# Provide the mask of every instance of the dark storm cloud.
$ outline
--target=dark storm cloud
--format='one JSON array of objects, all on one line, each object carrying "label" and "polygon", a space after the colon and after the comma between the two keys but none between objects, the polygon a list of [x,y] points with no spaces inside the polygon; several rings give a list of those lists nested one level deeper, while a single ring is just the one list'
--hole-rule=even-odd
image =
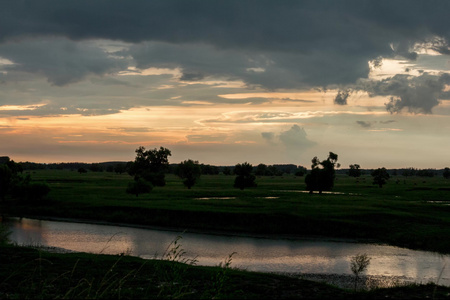
[{"label": "dark storm cloud", "polygon": [[270,142],[272,142],[274,140],[275,136],[276,135],[272,132],[262,132],[261,135],[264,139]]},{"label": "dark storm cloud", "polygon": [[356,121],[356,123],[360,126],[364,128],[368,128],[372,126],[373,123],[372,122],[360,121]]},{"label": "dark storm cloud", "polygon": [[[3,1],[0,5],[0,41],[7,42],[23,40],[30,37],[63,37],[74,40],[101,39],[118,40],[137,44],[128,53],[139,66],[167,66],[180,67],[183,71],[183,80],[194,80],[208,76],[222,76],[226,78],[240,78],[250,85],[260,85],[271,89],[304,87],[354,83],[357,79],[367,77],[369,70],[366,62],[382,57],[402,56],[408,59],[415,59],[417,55],[413,48],[416,42],[429,43],[439,53],[448,53],[450,37],[449,1],[285,1],[281,2],[275,1],[120,1],[116,0],[88,1],[84,0],[74,1]],[[52,69],[34,65],[29,66],[21,65],[29,72],[42,72],[52,83],[62,85],[84,77],[86,73],[103,74],[111,70],[116,63],[112,60],[100,60],[110,65],[91,63],[81,60],[80,69],[75,68],[75,75],[64,74],[60,65]],[[167,53],[138,48],[145,47],[146,43],[156,44],[162,49],[171,50]],[[250,68],[260,68],[262,72],[252,72]]]},{"label": "dark storm cloud", "polygon": [[363,128],[371,128],[376,126],[376,124],[381,124],[385,125],[397,122],[393,120],[381,121],[363,121],[357,120],[356,123]]},{"label": "dark storm cloud", "polygon": [[204,77],[205,76],[200,73],[183,73],[183,74],[180,78],[180,80],[185,81],[198,81],[203,79]]},{"label": "dark storm cloud", "polygon": [[438,106],[440,97],[445,96],[444,90],[446,85],[450,84],[450,75],[445,73],[438,75],[432,75],[424,72],[422,75],[416,77],[402,74],[398,74],[394,76],[378,81],[365,81],[359,88],[363,90],[368,91],[370,96],[390,96],[389,101],[385,104],[388,112],[395,113],[401,112],[404,108],[413,113],[431,113],[433,107]]},{"label": "dark storm cloud", "polygon": [[[293,51],[272,52],[263,49],[251,51],[247,49],[225,48],[217,48],[207,44],[176,44],[156,42],[145,42],[133,46],[128,50],[117,52],[121,55],[134,57],[138,68],[158,67],[163,68],[181,68],[183,73],[182,80],[198,80],[210,76],[231,80],[242,80],[249,86],[259,85],[269,89],[288,88],[302,88],[316,86],[325,86],[329,84],[345,84],[367,76],[369,69],[366,58],[362,56],[353,56],[350,61],[346,54],[340,53],[329,48],[322,49],[316,52],[305,54]],[[351,72],[347,69],[350,62],[354,66]]]},{"label": "dark storm cloud", "polygon": [[62,86],[71,83],[80,81],[90,74],[101,75],[117,71],[126,67],[126,63],[117,59],[109,57],[105,52],[96,47],[88,45],[76,43],[72,41],[64,39],[50,39],[44,40],[32,39],[19,42],[9,42],[0,44],[0,56],[9,60],[14,63],[2,67],[7,71],[34,73],[44,75],[53,85]]},{"label": "dark storm cloud", "polygon": [[137,67],[143,69],[151,67],[166,68],[182,68],[182,76],[179,80],[190,81],[197,81],[209,76],[221,77],[227,79],[235,79],[250,76],[256,72],[247,71],[247,68],[264,66],[264,59],[260,59],[260,54],[256,54],[251,56],[244,52],[237,51],[234,49],[217,49],[211,45],[203,44],[176,44],[156,42],[145,42],[134,45],[128,50],[118,52],[119,55],[128,55],[133,57],[136,63]]},{"label": "dark storm cloud", "polygon": [[340,105],[347,105],[347,100],[350,94],[351,93],[347,90],[343,91],[339,91],[334,100],[334,103]]},{"label": "dark storm cloud", "polygon": [[[362,44],[375,38],[396,43],[397,52],[405,52],[408,42],[420,38],[429,33],[448,39],[449,27],[448,13],[450,5],[447,1],[366,1],[362,0],[342,1],[286,1],[282,3],[258,0],[246,1],[233,0],[215,1],[185,0],[171,1],[108,0],[92,1],[88,0],[70,1],[49,0],[37,1],[5,1],[1,4],[0,39],[7,39],[35,35],[60,35],[75,39],[101,38],[131,42],[140,42],[146,40],[157,40],[177,43],[182,42],[205,42],[224,47],[287,50],[306,53],[313,47],[306,42],[329,43],[334,39],[338,49],[356,49],[364,45],[355,44],[356,38],[363,38]],[[443,41],[438,49],[448,47],[448,40]]]},{"label": "dark storm cloud", "polygon": [[440,99],[445,100],[450,100],[450,91],[444,91],[446,92],[442,92],[440,96]]}]

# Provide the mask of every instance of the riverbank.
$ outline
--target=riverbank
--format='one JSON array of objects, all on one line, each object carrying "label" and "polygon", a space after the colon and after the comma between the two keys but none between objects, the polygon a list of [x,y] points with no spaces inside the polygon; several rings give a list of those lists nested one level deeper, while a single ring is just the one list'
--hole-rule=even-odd
[{"label": "riverbank", "polygon": [[[361,275],[357,282],[358,289],[368,291],[381,288],[392,288],[411,285],[412,284],[435,284],[439,285],[439,281],[435,282],[416,282],[413,278],[409,278],[405,276],[394,276],[372,275]],[[354,290],[355,282],[355,278],[353,275],[341,274],[325,274],[303,273],[282,273],[284,272],[277,273],[273,273],[283,276],[323,283],[343,289]],[[37,246],[33,248],[51,253],[63,254],[76,253],[78,252],[62,248]]]},{"label": "riverbank", "polygon": [[63,254],[25,247],[2,246],[0,250],[0,299],[58,299],[62,298],[91,299],[170,299],[176,298],[183,299],[344,299],[449,299],[450,288],[431,284],[394,285],[390,288],[363,289],[361,284],[355,292],[350,277],[334,278],[334,283],[347,281],[347,287],[341,288],[334,284],[326,284],[320,281],[326,279],[313,274],[298,276],[289,276],[243,271],[232,268],[225,262],[219,267],[203,267],[190,264],[182,264],[173,260],[145,260],[124,255],[98,255],[82,253],[69,253]]},{"label": "riverbank", "polygon": [[[357,283],[358,289],[367,291],[382,288],[388,288],[411,285],[412,284],[426,284],[430,283],[439,285],[439,281],[435,282],[415,282],[414,278],[409,278],[405,276],[394,276],[372,275],[361,275]],[[275,272],[274,274],[318,282],[324,283],[344,289],[354,289],[355,282],[355,278],[353,275],[341,274],[325,274],[303,273],[287,273],[281,272],[277,273]],[[58,247],[51,247],[37,246],[33,248],[51,253],[65,254],[74,253],[78,252]]]},{"label": "riverbank", "polygon": [[233,188],[234,176],[218,175],[202,176],[201,180],[190,190],[186,189],[177,177],[168,175],[166,187],[155,187],[150,194],[136,196],[125,193],[130,176],[103,172],[82,174],[64,170],[59,171],[42,170],[32,174],[35,180],[48,183],[52,189],[46,200],[30,203],[21,203],[8,199],[0,205],[0,211],[11,216],[38,217],[77,220],[85,222],[102,222],[127,226],[183,231],[228,235],[248,235],[261,237],[298,238],[311,238],[315,237],[373,242],[420,250],[433,251],[450,255],[450,241],[444,237],[450,236],[450,207],[445,203],[450,202],[449,181],[437,178],[427,179],[426,183],[418,178],[402,179],[403,184],[393,184],[376,189],[363,178],[356,182],[354,178],[342,175],[337,178],[333,194],[304,194],[304,178],[292,176],[257,177],[257,188],[241,190]]},{"label": "riverbank", "polygon": [[[41,222],[35,219],[14,220],[14,241],[26,245],[22,241],[35,241],[31,244],[57,245],[78,251],[115,254],[124,253],[138,257],[153,258],[156,253],[162,254],[172,239],[179,235],[178,244],[183,246],[189,258],[197,258],[199,265],[212,265],[219,262],[230,253],[235,252],[233,265],[243,269],[265,272],[290,272],[289,276],[300,276],[304,279],[319,281],[343,288],[353,287],[353,276],[341,274],[351,274],[349,258],[362,251],[369,254],[372,258],[373,271],[369,270],[370,276],[364,276],[360,282],[361,286],[367,289],[378,287],[391,287],[415,282],[420,283],[439,282],[438,276],[444,262],[435,259],[436,255],[432,253],[422,253],[384,245],[360,243],[354,241],[316,238],[312,239],[292,239],[286,240],[281,238],[271,239],[267,236],[252,239],[248,236],[217,236],[193,234],[185,231],[149,230],[146,226],[119,228],[114,224],[105,224],[104,222],[92,222],[88,225],[78,219],[75,223],[65,218],[66,223],[53,221]],[[406,261],[414,268],[405,273],[398,272],[398,268],[403,269]],[[440,284],[448,285],[448,274],[444,273],[444,277]],[[58,248],[42,249],[58,253],[65,252]],[[322,274],[300,274],[295,272],[322,272]],[[384,274],[397,275],[397,276],[378,276]],[[415,278],[398,276],[404,274]],[[45,240],[39,240],[40,236],[45,236]],[[101,223],[100,227],[94,223]],[[89,241],[84,248],[85,241]],[[162,241],[159,245],[155,241]]]},{"label": "riverbank", "polygon": [[[434,284],[434,282],[415,283],[414,279],[403,276],[393,276],[371,275],[361,275],[357,281],[357,285],[358,289],[368,291],[377,289],[382,288],[394,288],[404,286],[408,286],[412,284],[427,284],[429,283]],[[285,274],[285,275],[292,276],[307,280],[324,283],[344,289],[348,289],[349,290],[354,289],[355,283],[355,278],[353,275],[337,274],[304,274],[290,275]]]}]

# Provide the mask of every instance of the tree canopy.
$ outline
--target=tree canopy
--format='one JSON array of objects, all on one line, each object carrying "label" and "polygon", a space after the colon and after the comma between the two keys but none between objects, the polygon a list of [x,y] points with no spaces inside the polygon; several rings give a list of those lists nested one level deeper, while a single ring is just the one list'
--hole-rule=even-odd
[{"label": "tree canopy", "polygon": [[198,161],[194,161],[190,159],[182,162],[179,165],[176,172],[179,177],[183,179],[183,183],[189,190],[193,186],[194,186],[197,181],[200,177],[202,172],[201,166],[199,165]]},{"label": "tree canopy", "polygon": [[320,161],[316,156],[312,160],[311,172],[305,177],[306,189],[313,193],[313,191],[319,191],[320,194],[323,191],[328,191],[332,189],[334,185],[335,175],[335,166],[337,169],[340,165],[337,163],[338,155],[330,151],[327,160]]},{"label": "tree canopy", "polygon": [[144,193],[149,193],[153,188],[153,186],[165,186],[165,174],[169,167],[168,158],[172,153],[169,149],[162,147],[159,149],[147,150],[142,145],[139,148],[135,150],[136,154],[135,161],[127,163],[126,168],[131,176],[134,176],[134,181],[129,184],[126,191],[128,193],[137,195]]},{"label": "tree canopy", "polygon": [[2,163],[0,163],[0,200],[3,202],[8,194],[14,199],[22,201],[31,201],[40,200],[50,192],[50,187],[46,183],[36,182],[32,182],[31,177],[29,174],[25,176],[21,175],[23,170],[21,165],[16,163],[8,157],[2,157]]},{"label": "tree canopy", "polygon": [[159,149],[147,150],[142,146],[135,150],[136,154],[135,160],[129,167],[128,173],[132,176],[137,180],[141,178],[150,183],[154,186],[163,186],[166,184],[165,179],[165,173],[167,170],[169,165],[168,160],[168,156],[171,156],[171,152],[169,149],[162,147],[158,150]]},{"label": "tree canopy", "polygon": [[379,168],[375,170],[373,170],[371,174],[373,178],[373,184],[377,184],[381,189],[383,185],[387,183],[387,181],[390,177],[389,173],[388,173],[386,168],[382,167],[384,168]]},{"label": "tree canopy", "polygon": [[348,167],[350,168],[348,174],[348,175],[352,177],[359,177],[361,176],[361,172],[360,165],[358,164],[353,164]]},{"label": "tree canopy", "polygon": [[252,174],[253,169],[252,165],[246,162],[241,164],[237,164],[234,169],[234,173],[238,176],[235,179],[234,186],[235,188],[239,188],[242,190],[245,188],[251,187],[255,187],[258,185],[254,182],[256,177]]}]

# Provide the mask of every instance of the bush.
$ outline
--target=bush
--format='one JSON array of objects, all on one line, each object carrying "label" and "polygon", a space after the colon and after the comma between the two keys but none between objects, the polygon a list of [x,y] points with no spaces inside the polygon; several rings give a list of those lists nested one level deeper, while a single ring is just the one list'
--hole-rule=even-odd
[{"label": "bush", "polygon": [[11,232],[8,229],[5,225],[0,223],[0,246],[3,246],[8,244],[9,243],[9,239],[8,238]]},{"label": "bush", "polygon": [[235,166],[234,173],[238,176],[235,178],[234,187],[236,188],[240,188],[242,191],[244,188],[251,187],[255,187],[258,185],[254,182],[256,177],[252,174],[252,169],[253,169],[252,165],[246,162],[242,164],[238,164]]},{"label": "bush", "polygon": [[183,184],[189,189],[195,184],[200,177],[202,172],[200,166],[197,161],[194,161],[190,159],[183,162],[182,161],[179,165],[176,172],[179,177],[183,179]]},{"label": "bush", "polygon": [[387,181],[390,177],[389,173],[387,172],[386,168],[382,167],[384,168],[379,168],[375,170],[373,170],[371,174],[373,178],[373,184],[377,184],[381,189],[383,185],[387,183]]},{"label": "bush", "polygon": [[28,187],[28,198],[32,200],[41,200],[50,192],[50,188],[48,184],[44,183],[31,183]]},{"label": "bush", "polygon": [[126,191],[126,192],[130,194],[135,194],[137,198],[139,194],[146,193],[150,193],[153,188],[152,184],[149,182],[141,178],[137,178],[137,179],[129,183],[127,188]]},{"label": "bush", "polygon": [[256,187],[257,185],[255,182],[255,176],[250,174],[251,175],[243,176],[238,176],[235,178],[234,187],[242,190],[245,188]]},{"label": "bush", "polygon": [[44,183],[31,183],[26,181],[14,186],[12,194],[20,200],[28,202],[39,201],[43,199],[50,192],[50,188],[48,184]]}]

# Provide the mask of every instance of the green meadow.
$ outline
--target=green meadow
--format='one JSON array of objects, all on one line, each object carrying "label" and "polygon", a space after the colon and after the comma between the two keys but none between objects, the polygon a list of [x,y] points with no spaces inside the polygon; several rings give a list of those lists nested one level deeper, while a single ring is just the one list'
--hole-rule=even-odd
[{"label": "green meadow", "polygon": [[[372,178],[367,175],[357,179],[342,174],[337,176],[333,193],[311,194],[305,192],[304,178],[291,175],[256,178],[257,187],[242,190],[233,188],[234,175],[203,175],[198,183],[189,190],[183,185],[181,179],[171,174],[166,175],[166,186],[154,188],[149,194],[131,195],[126,193],[126,187],[132,179],[129,175],[106,172],[90,172],[82,174],[67,170],[40,170],[29,172],[35,182],[46,182],[52,190],[44,200],[30,202],[18,202],[8,198],[0,205],[2,217],[13,216],[44,218],[70,218],[90,222],[106,222],[153,227],[169,227],[188,231],[221,232],[252,235],[304,237],[319,236],[360,239],[419,249],[450,253],[450,181],[440,177],[429,178],[393,176],[382,189],[372,183]],[[450,288],[433,283],[423,284],[400,284],[387,288],[375,288],[370,290],[348,289],[294,277],[245,271],[233,268],[231,255],[215,267],[196,266],[195,262],[184,259],[181,244],[173,244],[163,256],[156,260],[146,260],[129,256],[125,253],[118,255],[100,255],[81,253],[60,254],[33,247],[23,247],[0,243],[0,299],[265,299],[386,299],[424,298],[447,299],[450,294]],[[0,226],[0,242],[7,234]]]},{"label": "green meadow", "polygon": [[368,175],[356,178],[341,174],[337,175],[332,193],[312,194],[305,192],[304,178],[291,175],[269,177],[263,176],[256,178],[257,187],[242,190],[233,188],[234,175],[202,175],[199,181],[191,189],[187,189],[179,178],[172,174],[166,175],[166,187],[154,187],[150,193],[137,196],[126,193],[126,186],[133,178],[127,174],[118,174],[110,172],[90,172],[82,174],[67,170],[38,170],[30,173],[34,181],[45,182],[50,185],[51,191],[44,201],[30,203],[7,202],[2,208],[2,214],[14,216],[31,216],[62,218],[73,218],[96,222],[109,222],[202,231],[231,232],[243,234],[309,236],[319,236],[364,239],[410,248],[450,253],[450,191],[450,181],[442,177],[414,177],[394,176],[381,188],[372,184],[372,177]]}]

